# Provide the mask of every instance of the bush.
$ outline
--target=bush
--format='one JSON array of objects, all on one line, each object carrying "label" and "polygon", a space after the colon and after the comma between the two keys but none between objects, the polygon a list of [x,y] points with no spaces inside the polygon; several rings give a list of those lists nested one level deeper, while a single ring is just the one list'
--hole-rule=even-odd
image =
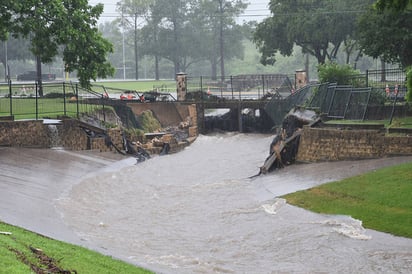
[{"label": "bush", "polygon": [[406,99],[408,102],[412,102],[412,66],[408,68],[406,72],[407,74],[406,73],[407,90]]},{"label": "bush", "polygon": [[132,128],[125,128],[124,131],[126,138],[127,139],[133,142],[140,141],[138,142],[144,143],[146,142],[145,133],[142,129]]},{"label": "bush", "polygon": [[354,70],[350,65],[340,65],[335,62],[326,62],[328,63],[318,65],[318,74],[320,82],[323,83],[329,82],[330,83],[336,83],[339,85],[352,85],[356,87],[361,85],[360,73],[358,70]]},{"label": "bush", "polygon": [[138,118],[139,123],[144,131],[145,132],[154,132],[162,128],[160,123],[156,118],[151,110],[150,110],[142,112],[142,113]]}]

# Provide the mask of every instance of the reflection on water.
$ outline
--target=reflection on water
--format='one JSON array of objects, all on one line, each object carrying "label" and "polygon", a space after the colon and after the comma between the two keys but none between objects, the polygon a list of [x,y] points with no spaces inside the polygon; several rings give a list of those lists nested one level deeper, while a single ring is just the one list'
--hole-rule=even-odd
[{"label": "reflection on water", "polygon": [[352,163],[338,166],[317,166],[311,170],[308,165],[292,166],[278,172],[251,180],[247,178],[256,174],[267,155],[271,136],[228,134],[212,136],[200,136],[194,144],[178,154],[157,157],[137,165],[132,158],[95,176],[86,178],[59,201],[58,207],[67,222],[89,246],[103,247],[109,253],[162,273],[305,273],[309,272],[406,273],[412,269],[412,241],[364,229],[359,221],[346,216],[326,216],[312,213],[289,205],[276,197],[284,193],[308,187],[331,179],[330,170],[337,168],[332,177],[354,169]]}]

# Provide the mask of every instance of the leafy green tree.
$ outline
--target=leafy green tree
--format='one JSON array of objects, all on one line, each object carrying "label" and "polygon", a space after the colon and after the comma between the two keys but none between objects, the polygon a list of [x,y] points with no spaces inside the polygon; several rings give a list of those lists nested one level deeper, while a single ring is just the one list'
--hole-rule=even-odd
[{"label": "leafy green tree", "polygon": [[375,58],[380,57],[386,62],[399,63],[406,69],[407,77],[407,82],[408,92],[405,98],[410,102],[412,102],[412,14],[412,0],[378,0],[373,8],[370,8],[368,13],[363,16],[359,23],[360,27],[358,37],[360,43],[365,53]]},{"label": "leafy green tree", "polygon": [[16,1],[6,0],[6,9],[0,8],[1,27],[6,26],[8,31],[15,37],[21,36],[30,39],[30,50],[37,58],[39,83],[41,84],[41,63],[48,63],[52,61],[54,57],[61,53],[68,72],[77,71],[80,83],[84,87],[89,87],[91,79],[95,80],[98,77],[104,78],[113,74],[114,70],[112,66],[106,61],[107,54],[112,51],[112,45],[106,40],[102,36],[97,27],[97,21],[100,15],[103,11],[103,5],[89,6],[86,0],[51,0],[46,2],[39,0],[32,0]]},{"label": "leafy green tree", "polygon": [[379,11],[374,8],[370,8],[366,14],[360,19],[357,39],[362,48],[364,53],[375,58],[381,57],[385,61],[389,63],[400,63],[404,68],[412,64],[412,10],[397,11],[386,9],[383,11]]},{"label": "leafy green tree", "polygon": [[276,61],[276,53],[280,52],[283,56],[290,56],[293,52],[293,46],[298,44],[302,49],[303,53],[307,53],[316,57],[318,63],[323,64],[327,60],[333,60],[335,59],[339,49],[344,41],[353,37],[359,12],[371,3],[371,0],[365,0],[361,1],[355,0],[324,1],[320,0],[298,0],[294,1],[284,0],[271,0],[270,5],[272,16],[259,23],[254,34],[254,41],[257,45],[262,55],[261,60],[262,64],[274,64]]}]

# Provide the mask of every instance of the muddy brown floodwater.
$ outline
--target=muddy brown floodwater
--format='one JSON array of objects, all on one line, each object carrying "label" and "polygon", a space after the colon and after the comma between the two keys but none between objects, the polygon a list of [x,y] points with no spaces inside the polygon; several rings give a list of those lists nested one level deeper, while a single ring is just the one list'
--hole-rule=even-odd
[{"label": "muddy brown floodwater", "polygon": [[278,197],[287,193],[370,171],[389,165],[412,161],[412,157],[401,157],[371,160],[293,165],[270,174],[252,179],[247,178],[257,173],[267,155],[272,136],[236,134],[223,134],[211,136],[200,136],[195,143],[178,154],[156,157],[137,165],[133,157],[121,160],[104,158],[97,155],[64,151],[0,148],[1,173],[0,178],[0,220],[25,227],[49,236],[88,247],[160,273],[410,273],[412,266],[412,240],[362,228],[361,222],[348,216],[337,216],[316,214],[290,205]]}]

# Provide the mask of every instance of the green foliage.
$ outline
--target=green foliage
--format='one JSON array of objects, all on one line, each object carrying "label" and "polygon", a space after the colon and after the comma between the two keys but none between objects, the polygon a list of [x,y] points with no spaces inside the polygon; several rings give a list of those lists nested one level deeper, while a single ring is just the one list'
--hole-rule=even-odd
[{"label": "green foliage", "polygon": [[351,215],[354,218],[362,220],[365,227],[406,237],[412,238],[412,199],[411,195],[412,191],[412,173],[410,172],[412,168],[412,163],[408,163],[397,166],[386,168],[362,175],[336,182],[327,184],[317,187],[287,195],[285,197],[289,203],[309,209],[319,213]]},{"label": "green foliage", "polygon": [[41,262],[31,248],[35,249],[48,257],[47,264],[54,263],[59,268],[71,273],[75,270],[79,273],[134,273],[138,274],[151,272],[98,253],[84,248],[54,240],[4,223],[0,221],[0,231],[11,233],[11,235],[0,235],[0,273],[34,273],[34,268],[30,269],[29,262],[34,266],[42,269],[35,273],[53,273],[46,270],[45,262]]},{"label": "green foliage", "polygon": [[[112,52],[112,45],[103,37],[96,27],[98,18],[103,11],[103,5],[99,4],[95,6],[88,5],[87,1],[79,0],[53,0],[45,2],[38,0],[33,1],[5,1],[6,10],[3,9],[3,4],[0,10],[0,25],[5,24],[10,32],[16,37],[22,36],[25,38],[30,38],[31,44],[31,50],[34,55],[40,58],[41,62],[46,63],[52,62],[55,56],[62,52],[65,65],[68,72],[77,71],[77,75],[82,86],[85,87],[90,87],[90,79],[95,80],[97,77],[106,78],[114,73],[114,69],[106,60],[108,53]],[[8,16],[13,13],[13,17]]]},{"label": "green foliage", "polygon": [[326,62],[328,63],[318,65],[318,71],[319,81],[322,83],[330,82],[328,83],[336,83],[339,85],[353,85],[353,78],[357,78],[355,77],[361,74],[358,70],[354,70],[350,65],[340,65],[334,62]]},{"label": "green foliage", "polygon": [[376,4],[375,4],[379,11],[380,10],[389,9],[398,10],[400,11],[406,9],[407,5],[412,6],[412,0],[377,0]]},{"label": "green foliage", "polygon": [[261,61],[264,64],[274,64],[278,52],[284,55],[290,56],[293,52],[293,48],[296,44],[301,47],[303,52],[315,56],[319,63],[323,63],[327,60],[335,59],[339,48],[343,42],[354,36],[358,13],[349,13],[344,11],[353,10],[362,10],[372,2],[371,0],[357,1],[359,0],[348,0],[332,1],[300,0],[294,1],[286,0],[270,1],[270,8],[272,16],[259,23],[254,34],[254,40],[262,54]]},{"label": "green foliage", "polygon": [[406,96],[406,100],[411,103],[412,103],[412,66],[407,69],[406,79],[407,83],[406,82],[408,92],[407,92]]},{"label": "green foliage", "polygon": [[140,141],[138,142],[145,143],[146,141],[145,132],[141,129],[135,128],[126,128],[125,130],[124,128],[125,135],[127,139],[133,142]]},{"label": "green foliage", "polygon": [[149,111],[144,111],[138,118],[139,123],[144,132],[155,132],[161,129],[161,125],[159,121],[154,116],[152,111],[148,110]]},{"label": "green foliage", "polygon": [[357,35],[357,39],[364,53],[375,58],[382,58],[385,62],[392,63],[399,63],[404,67],[412,65],[412,27],[412,8],[401,11],[390,9],[385,9],[381,11],[371,8],[360,18]]},{"label": "green foliage", "polygon": [[142,39],[143,43],[141,49],[142,55],[150,55],[156,57],[155,62],[162,58],[166,59],[173,63],[175,73],[185,71],[194,64],[198,64],[202,61],[210,62],[212,75],[216,75],[218,66],[222,56],[225,61],[237,57],[241,58],[243,50],[241,41],[243,37],[242,31],[237,24],[235,19],[246,7],[244,1],[223,0],[217,1],[213,0],[201,1],[159,0],[153,3],[150,7],[147,24],[141,30]]}]

